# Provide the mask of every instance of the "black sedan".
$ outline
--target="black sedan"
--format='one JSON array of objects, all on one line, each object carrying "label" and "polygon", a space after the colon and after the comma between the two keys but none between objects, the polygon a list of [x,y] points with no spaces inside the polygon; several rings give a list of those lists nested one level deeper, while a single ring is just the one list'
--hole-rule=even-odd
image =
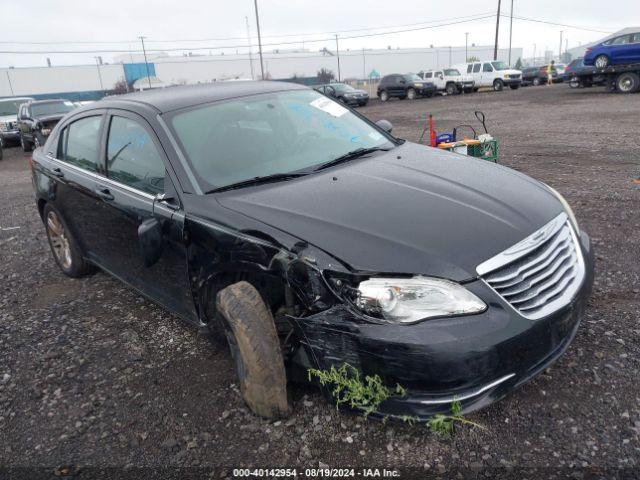
[{"label": "black sedan", "polygon": [[30,101],[21,105],[18,111],[17,120],[21,146],[24,152],[28,152],[44,144],[47,138],[58,121],[76,107],[73,103],[64,99],[53,99],[49,100]]},{"label": "black sedan", "polygon": [[347,363],[363,374],[378,375],[389,386],[400,384],[407,393],[393,396],[379,406],[377,415],[426,417],[447,410],[456,398],[465,412],[488,405],[538,374],[563,353],[576,333],[593,279],[593,254],[588,235],[580,229],[566,201],[550,187],[505,167],[393,138],[389,122],[374,123],[307,87],[276,82],[245,82],[146,91],[97,102],[67,115],[56,127],[44,147],[34,152],[32,166],[36,203],[56,262],[64,273],[75,278],[100,267],[195,325],[227,337],[246,403],[259,415],[274,417],[288,414],[287,380],[307,379],[307,369],[327,370]]},{"label": "black sedan", "polygon": [[316,90],[325,95],[335,99],[345,104],[355,106],[366,106],[369,100],[369,95],[366,91],[354,88],[347,84],[339,83],[330,83],[332,84],[320,85],[313,87]]}]

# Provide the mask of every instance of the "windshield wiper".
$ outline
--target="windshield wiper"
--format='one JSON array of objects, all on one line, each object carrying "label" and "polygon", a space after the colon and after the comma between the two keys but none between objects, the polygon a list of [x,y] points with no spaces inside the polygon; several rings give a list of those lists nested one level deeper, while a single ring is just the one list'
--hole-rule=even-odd
[{"label": "windshield wiper", "polygon": [[334,159],[324,163],[315,168],[315,171],[321,170],[350,160],[358,158],[373,152],[380,151],[388,151],[391,149],[378,147],[363,148],[363,147],[351,151]]},{"label": "windshield wiper", "polygon": [[215,188],[205,192],[205,194],[209,194],[214,193],[251,186],[269,183],[273,182],[284,181],[295,178],[298,178],[309,174],[309,172],[294,172],[290,173],[276,173],[263,176],[259,176],[224,186]]}]

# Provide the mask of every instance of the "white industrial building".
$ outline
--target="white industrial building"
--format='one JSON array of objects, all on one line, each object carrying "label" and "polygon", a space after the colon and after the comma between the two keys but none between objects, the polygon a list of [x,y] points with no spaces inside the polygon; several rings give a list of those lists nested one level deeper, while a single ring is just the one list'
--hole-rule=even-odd
[{"label": "white industrial building", "polygon": [[[140,58],[126,55],[118,59],[121,63],[94,65],[0,69],[0,97],[31,95],[69,94],[80,92],[102,92],[113,89],[116,82],[132,78],[125,73],[132,70],[127,66],[139,65]],[[382,76],[391,73],[403,73],[450,66],[465,62],[466,55],[484,60],[493,59],[493,46],[448,47],[399,49],[346,50],[340,52],[340,71],[342,79],[365,79],[376,74]],[[165,85],[203,83],[239,78],[246,79],[255,78],[260,76],[260,64],[257,52],[251,54],[174,56],[156,55],[148,59],[153,69],[151,75],[156,77]],[[273,79],[284,79],[294,77],[314,77],[321,68],[332,70],[337,76],[338,62],[335,52],[325,51],[313,52],[297,51],[263,53],[265,77]],[[512,65],[522,56],[522,48],[513,48],[511,55]],[[498,59],[507,62],[509,55],[508,49],[498,49]],[[141,72],[134,80],[147,75]]]}]

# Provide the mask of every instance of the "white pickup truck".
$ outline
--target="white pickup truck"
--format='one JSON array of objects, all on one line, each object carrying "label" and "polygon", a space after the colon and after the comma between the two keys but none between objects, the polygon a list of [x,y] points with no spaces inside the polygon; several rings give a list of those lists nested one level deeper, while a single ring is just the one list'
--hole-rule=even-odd
[{"label": "white pickup truck", "polygon": [[426,81],[434,83],[438,92],[443,92],[449,95],[457,94],[463,91],[467,93],[471,92],[474,87],[474,83],[472,79],[463,77],[458,69],[454,68],[444,68],[444,69],[421,71],[418,75]]}]

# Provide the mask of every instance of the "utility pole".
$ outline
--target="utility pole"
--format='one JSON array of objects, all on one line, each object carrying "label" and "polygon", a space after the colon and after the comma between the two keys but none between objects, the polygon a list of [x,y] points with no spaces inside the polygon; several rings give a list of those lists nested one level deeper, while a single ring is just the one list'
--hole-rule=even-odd
[{"label": "utility pole", "polygon": [[339,51],[338,36],[339,35],[335,34],[336,48],[337,63],[338,71],[338,82],[342,81],[341,80],[340,61]]},{"label": "utility pole", "polygon": [[363,79],[366,80],[366,63],[365,50],[363,46],[362,50],[363,64]]},{"label": "utility pole", "polygon": [[496,21],[496,30],[495,37],[494,50],[493,61],[497,60],[498,47],[499,27],[501,8],[501,0],[498,0],[498,7]]},{"label": "utility pole", "polygon": [[102,78],[100,68],[100,58],[99,56],[95,56],[94,58],[96,61],[96,63],[98,74],[100,85],[101,90],[104,91],[103,81]]},{"label": "utility pole", "polygon": [[508,57],[509,61],[508,62],[509,66],[511,66],[512,43],[512,38],[513,18],[513,6],[514,0],[511,0],[510,22],[509,41],[509,53]]},{"label": "utility pole", "polygon": [[248,18],[249,17],[245,16],[246,29],[247,33],[247,37],[249,52],[248,51],[250,65],[251,77],[253,81],[254,79],[254,72],[252,59],[251,42],[250,32]]},{"label": "utility pole", "polygon": [[145,36],[138,36],[141,40],[143,52],[145,63],[147,76],[149,88],[151,89],[151,85],[149,68],[144,41]]},{"label": "utility pole", "polygon": [[536,60],[536,43],[534,43],[533,46],[534,46],[533,55],[533,63],[534,65],[532,66],[535,66]]},{"label": "utility pole", "polygon": [[261,71],[261,79],[264,80],[265,78],[263,60],[262,48],[261,41],[261,37],[259,21],[259,16],[258,9],[257,0],[254,0],[255,13],[256,17],[256,23],[258,39],[259,48],[259,52]]},{"label": "utility pole", "polygon": [[469,32],[465,32],[465,63],[468,62],[468,40]]},{"label": "utility pole", "polygon": [[14,91],[12,85],[9,73],[9,69],[7,69],[6,72],[6,74],[10,90],[12,96],[14,95]]},{"label": "utility pole", "polygon": [[449,46],[449,67],[451,67],[452,63],[452,46]]},{"label": "utility pole", "polygon": [[560,33],[559,52],[559,56],[558,58],[559,62],[562,62],[562,52],[563,36],[563,32],[561,29]]}]

